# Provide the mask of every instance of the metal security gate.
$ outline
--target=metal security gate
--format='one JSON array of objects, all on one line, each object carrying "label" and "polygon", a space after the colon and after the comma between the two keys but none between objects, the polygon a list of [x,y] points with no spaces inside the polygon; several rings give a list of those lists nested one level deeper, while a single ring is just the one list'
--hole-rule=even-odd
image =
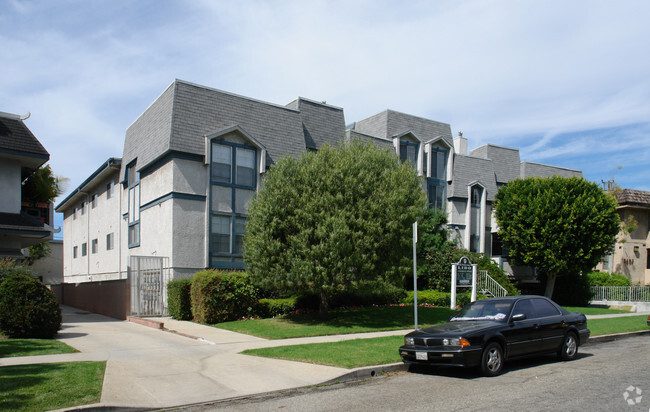
[{"label": "metal security gate", "polygon": [[167,283],[171,280],[169,266],[167,257],[130,256],[129,262],[128,275],[131,293],[131,315],[140,316],[164,316],[168,315],[167,297]]}]

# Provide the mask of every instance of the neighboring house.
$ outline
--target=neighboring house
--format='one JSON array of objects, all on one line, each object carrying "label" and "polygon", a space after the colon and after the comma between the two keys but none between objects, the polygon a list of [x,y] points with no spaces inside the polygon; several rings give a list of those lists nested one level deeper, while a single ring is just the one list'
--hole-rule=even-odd
[{"label": "neighboring house", "polygon": [[631,233],[620,232],[612,254],[606,256],[597,267],[598,270],[625,275],[633,285],[650,285],[650,192],[630,189],[623,189],[616,193],[618,204],[617,209],[621,222],[625,222],[631,217],[637,225]]},{"label": "neighboring house", "polygon": [[63,241],[60,239],[54,239],[49,241],[50,253],[48,256],[38,259],[32,264],[31,268],[35,276],[45,284],[51,287],[59,285],[63,283]]},{"label": "neighboring house", "polygon": [[53,229],[50,225],[53,221],[53,210],[51,204],[34,203],[29,199],[22,199],[22,182],[32,173],[49,160],[49,154],[29,129],[23,122],[28,116],[22,116],[0,112],[0,258],[5,257],[22,259],[24,256],[21,249],[52,239]]},{"label": "neighboring house", "polygon": [[[182,81],[176,79],[127,130],[122,157],[110,159],[56,207],[64,215],[64,277],[66,285],[105,282],[124,282],[140,264],[140,257],[159,257],[173,278],[186,277],[205,267],[244,269],[242,249],[248,203],[261,184],[268,168],[282,156],[295,156],[352,138],[361,138],[391,149],[404,161],[411,161],[417,168],[432,207],[447,208],[450,225],[462,246],[491,255],[492,233],[498,231],[493,221],[491,205],[498,187],[515,178],[533,175],[582,175],[578,171],[520,162],[518,150],[487,145],[467,153],[467,140],[461,136],[453,140],[450,125],[389,110],[355,123],[346,130],[343,109],[320,102],[299,98],[285,106],[265,102]],[[145,293],[139,288],[133,296]]]}]

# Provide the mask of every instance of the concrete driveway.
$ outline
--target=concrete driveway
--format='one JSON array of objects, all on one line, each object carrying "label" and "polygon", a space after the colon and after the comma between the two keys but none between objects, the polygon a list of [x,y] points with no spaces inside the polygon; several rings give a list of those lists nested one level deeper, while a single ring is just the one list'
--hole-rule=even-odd
[{"label": "concrete driveway", "polygon": [[268,346],[267,340],[187,322],[178,322],[176,326],[187,326],[184,332],[208,336],[203,340],[193,339],[175,334],[63,306],[63,327],[56,339],[78,349],[81,353],[0,359],[0,366],[90,360],[96,361],[107,360],[107,365],[101,402],[104,406],[137,407],[167,407],[221,399],[321,383],[347,373],[347,369],[242,355],[236,353],[250,347]]}]

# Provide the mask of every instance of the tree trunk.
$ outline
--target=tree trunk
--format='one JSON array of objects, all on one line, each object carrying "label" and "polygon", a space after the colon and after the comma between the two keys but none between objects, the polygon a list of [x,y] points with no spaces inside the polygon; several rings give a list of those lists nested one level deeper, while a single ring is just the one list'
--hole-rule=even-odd
[{"label": "tree trunk", "polygon": [[328,299],[324,291],[321,290],[320,295],[319,316],[322,319],[327,319],[328,317],[329,304]]},{"label": "tree trunk", "polygon": [[547,274],[547,280],[545,292],[545,296],[550,299],[552,299],[554,288],[555,283],[557,276],[557,274]]}]

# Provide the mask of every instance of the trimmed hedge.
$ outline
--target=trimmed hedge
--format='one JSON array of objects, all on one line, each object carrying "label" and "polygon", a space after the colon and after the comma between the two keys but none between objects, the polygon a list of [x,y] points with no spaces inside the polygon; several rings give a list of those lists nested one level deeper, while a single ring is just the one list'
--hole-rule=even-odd
[{"label": "trimmed hedge", "polygon": [[630,280],[625,276],[620,274],[594,271],[587,274],[587,283],[591,286],[630,286],[631,284]]},{"label": "trimmed hedge", "polygon": [[168,304],[169,315],[173,318],[179,320],[192,320],[191,292],[192,278],[184,278],[186,279],[181,279],[170,281],[167,286]]},{"label": "trimmed hedge", "polygon": [[210,269],[198,272],[193,277],[191,288],[191,309],[194,321],[201,323],[212,324],[239,319],[251,315],[257,299],[257,292],[246,273],[240,272],[223,272]]},{"label": "trimmed hedge", "polygon": [[62,318],[60,308],[54,293],[38,280],[22,274],[10,274],[0,285],[0,329],[11,338],[32,338],[51,339],[56,335],[61,326]]},{"label": "trimmed hedge", "polygon": [[271,299],[268,298],[260,299],[255,306],[255,314],[263,318],[268,318],[292,312],[297,309],[297,296],[287,298]]},{"label": "trimmed hedge", "polygon": [[[449,307],[451,302],[451,292],[444,292],[433,290],[418,290],[418,304],[429,304],[437,306],[442,306]],[[464,292],[462,293],[457,293],[456,298],[456,305],[462,307],[471,302],[471,292]],[[408,291],[406,297],[402,299],[401,303],[413,305],[414,301],[414,291]],[[477,300],[488,298],[481,294],[477,294]]]},{"label": "trimmed hedge", "polygon": [[[360,282],[354,285],[348,285],[346,289],[334,294],[330,300],[330,309],[346,307],[382,305],[396,303],[400,303],[402,299],[406,296],[406,291],[389,283],[380,280],[378,281],[370,281]],[[320,299],[318,295],[314,294],[306,294],[298,297],[296,304],[298,309],[318,310]]]},{"label": "trimmed hedge", "polygon": [[9,276],[15,274],[20,274],[32,277],[33,275],[32,269],[28,267],[14,259],[8,258],[0,258],[0,284]]}]

